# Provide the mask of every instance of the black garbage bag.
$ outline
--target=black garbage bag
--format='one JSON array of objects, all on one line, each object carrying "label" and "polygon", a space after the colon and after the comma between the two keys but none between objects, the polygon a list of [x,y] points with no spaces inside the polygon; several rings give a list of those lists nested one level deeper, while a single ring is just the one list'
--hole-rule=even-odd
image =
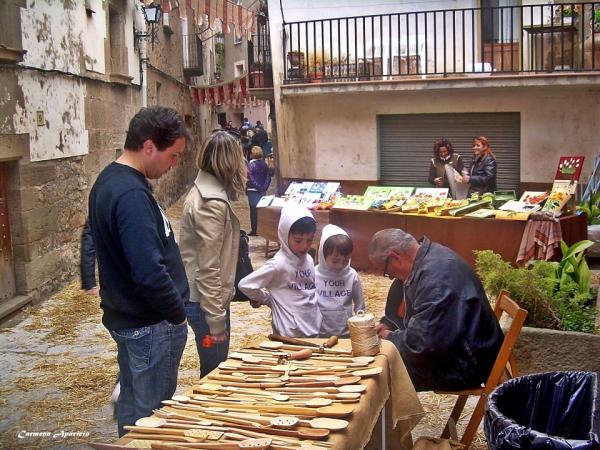
[{"label": "black garbage bag", "polygon": [[597,394],[597,375],[593,372],[548,372],[514,378],[500,385],[488,398],[484,419],[484,429],[489,448],[493,450],[516,449],[531,450],[552,449],[570,449],[585,450],[600,449],[599,432],[600,400]]}]

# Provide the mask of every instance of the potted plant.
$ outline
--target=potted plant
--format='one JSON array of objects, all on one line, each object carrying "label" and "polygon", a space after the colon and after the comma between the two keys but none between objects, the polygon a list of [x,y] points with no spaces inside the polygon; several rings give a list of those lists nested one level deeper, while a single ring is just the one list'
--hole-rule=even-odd
[{"label": "potted plant", "polygon": [[516,268],[490,250],[476,251],[476,270],[490,298],[494,298],[501,290],[506,289],[514,300],[529,311],[526,324],[521,333],[515,352],[518,367],[521,372],[528,373],[556,370],[589,370],[596,371],[600,369],[596,356],[600,351],[600,336],[596,323],[596,296],[590,285],[590,272],[584,255],[586,250],[592,245],[592,241],[584,240],[569,246],[562,241],[561,246],[563,256],[560,262],[537,261],[526,268]]},{"label": "potted plant", "polygon": [[578,17],[579,13],[579,5],[562,4],[560,5],[556,5],[554,11],[554,19],[556,24],[572,25],[574,19]]},{"label": "potted plant", "polygon": [[329,60],[329,56],[328,52],[317,51],[316,53],[311,52],[308,54],[308,58],[309,78],[311,82],[321,82],[323,75],[323,62],[327,62]]}]

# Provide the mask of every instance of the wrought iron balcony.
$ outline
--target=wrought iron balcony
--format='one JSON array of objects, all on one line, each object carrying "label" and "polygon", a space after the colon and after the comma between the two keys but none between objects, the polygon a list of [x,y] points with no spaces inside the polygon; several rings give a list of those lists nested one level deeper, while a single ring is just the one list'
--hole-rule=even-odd
[{"label": "wrought iron balcony", "polygon": [[199,76],[204,74],[203,65],[203,41],[200,34],[183,35],[183,46],[184,56],[183,65],[184,75],[187,77]]},{"label": "wrought iron balcony", "polygon": [[541,72],[556,72],[600,71],[600,1],[557,5],[529,5],[441,10],[336,18],[288,23],[284,24],[284,83],[299,83],[328,81],[389,80],[416,77],[441,76],[448,77],[491,74],[523,74]]},{"label": "wrought iron balcony", "polygon": [[273,88],[273,83],[271,57],[268,16],[258,14],[257,17],[257,31],[253,36],[248,48],[249,86],[252,89],[258,89]]}]

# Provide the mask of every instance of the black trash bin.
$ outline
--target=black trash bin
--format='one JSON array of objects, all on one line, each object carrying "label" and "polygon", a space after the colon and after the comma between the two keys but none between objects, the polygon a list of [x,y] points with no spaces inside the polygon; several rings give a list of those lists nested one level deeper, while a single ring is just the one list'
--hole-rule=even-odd
[{"label": "black trash bin", "polygon": [[488,398],[484,419],[484,428],[488,446],[491,450],[520,449],[526,450],[557,449],[570,449],[585,450],[600,449],[599,433],[600,429],[600,409],[598,405],[600,401],[597,394],[597,375],[593,372],[548,372],[514,378],[500,385]]}]

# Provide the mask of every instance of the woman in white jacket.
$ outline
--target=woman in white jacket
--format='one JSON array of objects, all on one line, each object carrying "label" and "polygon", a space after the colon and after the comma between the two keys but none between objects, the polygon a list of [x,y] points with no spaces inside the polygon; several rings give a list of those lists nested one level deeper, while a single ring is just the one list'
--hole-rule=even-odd
[{"label": "woman in white jacket", "polygon": [[200,372],[202,378],[227,358],[229,346],[230,320],[229,309],[235,290],[234,282],[239,249],[240,227],[239,221],[229,202],[245,194],[247,170],[241,146],[232,135],[224,131],[214,132],[205,142],[196,160],[199,171],[193,186],[185,199],[181,221],[180,249],[190,287],[190,299],[186,309],[188,321],[193,330],[200,359]]}]

